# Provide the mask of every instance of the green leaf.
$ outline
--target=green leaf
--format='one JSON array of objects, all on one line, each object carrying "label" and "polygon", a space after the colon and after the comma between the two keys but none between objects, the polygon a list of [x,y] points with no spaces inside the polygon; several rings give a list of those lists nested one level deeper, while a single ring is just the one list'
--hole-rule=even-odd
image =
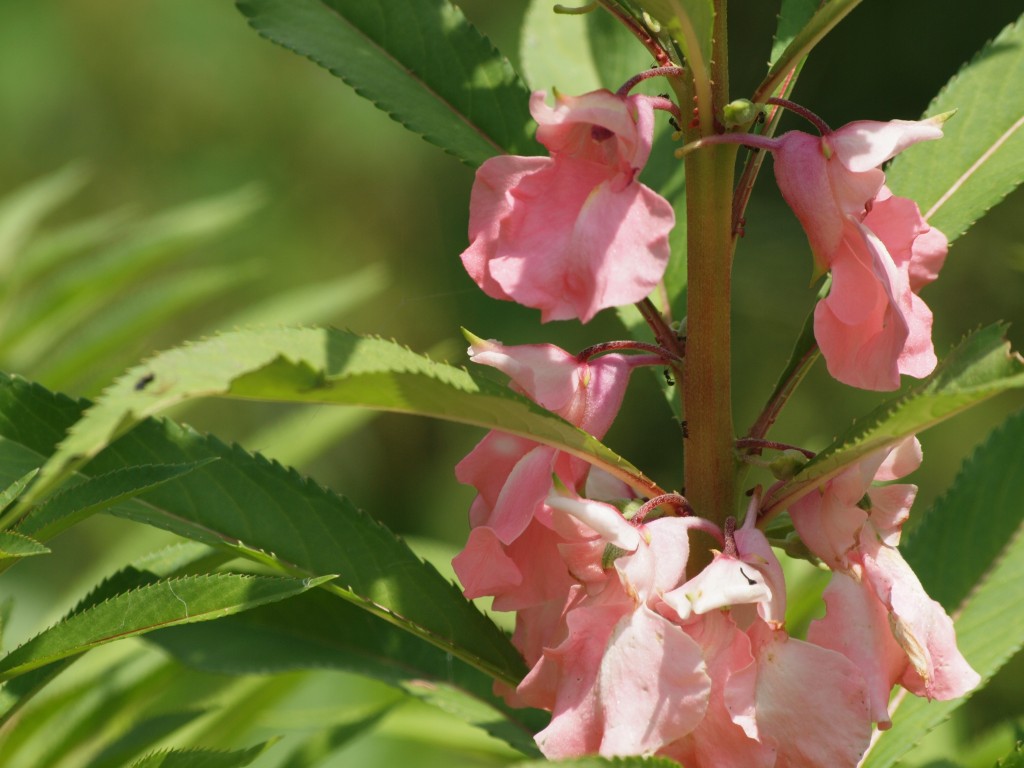
[{"label": "green leaf", "polygon": [[981,50],[944,88],[926,110],[926,115],[932,116],[955,109],[958,113],[943,125],[944,138],[936,142],[925,142],[910,149],[896,158],[887,172],[887,184],[898,194],[916,200],[926,219],[953,241],[1024,180],[1024,90],[1018,86],[1024,76],[1024,19],[1018,19]]},{"label": "green leaf", "polygon": [[769,60],[769,66],[772,67],[796,38],[799,33],[810,21],[818,10],[821,4],[819,0],[782,0],[778,19],[778,23]]},{"label": "green leaf", "polygon": [[[996,432],[964,467],[952,490],[926,514],[920,531],[908,537],[902,550],[917,572],[925,588],[948,606],[965,597],[955,617],[958,646],[965,657],[982,678],[983,686],[1024,644],[1024,510],[1020,502],[1024,481],[1019,471],[1021,447],[1024,442],[1024,415],[1019,414]],[[963,703],[964,699],[931,702],[908,695],[894,712],[892,729],[884,734],[869,755],[864,768],[889,768]],[[992,532],[985,530],[991,524]]]},{"label": "green leaf", "polygon": [[331,580],[333,576],[305,579],[218,574],[214,575],[163,580],[120,595],[75,614],[32,638],[0,659],[0,680],[8,680],[43,666],[115,640],[145,633],[161,627],[215,619],[269,602],[290,597]]},{"label": "green leaf", "polygon": [[532,0],[525,13],[520,44],[520,56],[524,76],[531,88],[549,91],[554,88],[564,93],[579,94],[603,88],[614,91],[628,79],[651,65],[651,56],[629,31],[610,14],[600,9],[583,15],[555,13],[552,0]]},{"label": "green leaf", "polygon": [[287,328],[236,331],[161,354],[133,369],[107,389],[52,456],[20,503],[34,503],[97,453],[144,418],[193,397],[218,396],[288,402],[336,403],[446,419],[503,431],[546,444],[589,461],[645,493],[659,492],[656,486],[631,465],[588,434],[503,386],[416,354],[392,342],[329,329]]},{"label": "green leaf", "polygon": [[35,507],[17,526],[17,533],[46,541],[89,516],[119,503],[143,494],[164,483],[190,473],[208,461],[174,465],[144,465],[120,469],[105,475],[94,477],[72,486],[50,497],[43,503]]},{"label": "green leaf", "polygon": [[0,531],[0,560],[19,558],[49,553],[50,549],[34,539],[16,532],[6,531]]},{"label": "green leaf", "polygon": [[484,729],[526,754],[538,754],[531,735],[545,726],[548,715],[534,710],[511,709],[492,693],[491,678],[412,635],[380,621],[356,607],[319,590],[215,622],[170,628],[151,634],[148,639],[191,666],[214,673],[229,674],[279,673],[299,669],[335,668],[369,676],[396,687]]},{"label": "green leaf", "polygon": [[[70,165],[53,174],[28,185],[0,200],[0,274],[5,276],[18,266],[15,258],[39,224],[45,217],[80,190],[86,181],[87,175],[81,166]],[[13,287],[5,279],[0,285],[0,296]]]},{"label": "green leaf", "polygon": [[539,149],[530,136],[529,93],[506,59],[466,20],[460,10],[445,0],[390,0],[381,3],[362,0],[237,0],[237,6],[259,34],[317,63],[339,77],[404,126],[475,167],[496,153],[535,154]]},{"label": "green leaf", "polygon": [[[132,723],[126,731],[112,740],[108,740],[101,751],[90,761],[88,768],[121,768],[133,757],[150,748],[205,714],[204,709],[192,709],[183,711],[165,712],[143,718]],[[105,713],[110,714],[109,707]]]},{"label": "green leaf", "polygon": [[276,739],[264,742],[248,749],[232,751],[219,751],[202,749],[170,750],[153,753],[132,763],[130,768],[238,768],[249,765],[276,741]]},{"label": "green leaf", "polygon": [[965,599],[1024,521],[1024,474],[1017,469],[1024,466],[1024,410],[1012,416],[988,437],[965,464],[945,495],[935,502],[915,528],[905,538],[900,549],[930,595],[951,612]]},{"label": "green leaf", "polygon": [[387,705],[364,717],[319,732],[292,751],[287,760],[278,768],[308,768],[319,763],[354,739],[374,729],[381,719],[391,711],[391,705]]},{"label": "green leaf", "polygon": [[[773,50],[772,63],[765,79],[755,90],[751,98],[756,102],[763,102],[774,94],[786,78],[790,70],[799,67],[810,52],[835,26],[859,4],[862,0],[830,0],[820,4],[816,12],[799,30],[780,54]],[[787,22],[785,29],[780,19],[779,35],[787,35],[792,31]],[[803,20],[802,12],[798,9],[794,18],[797,24]]]},{"label": "green leaf", "polygon": [[1009,754],[1004,758],[997,761],[995,768],[1024,768],[1024,742],[1018,741],[1015,746],[1013,752]]},{"label": "green leaf", "polygon": [[[100,474],[141,463],[174,464],[195,462],[215,457],[221,459],[151,491],[144,507],[138,504],[117,508],[115,513],[207,543],[229,548],[235,553],[288,571],[311,575],[337,573],[348,591],[332,586],[335,593],[513,684],[526,672],[521,657],[498,628],[401,541],[346,500],[271,462],[169,422],[148,421],[116,442],[94,460],[87,473]],[[74,424],[84,406],[50,394],[38,386],[0,377],[0,436],[34,443],[42,453],[52,451],[55,432]],[[10,468],[0,461],[0,476]],[[23,419],[35,428],[26,430]]]},{"label": "green leaf", "polygon": [[1002,325],[992,325],[972,334],[948,355],[929,378],[881,405],[857,422],[843,435],[809,462],[793,479],[766,496],[763,508],[772,512],[786,508],[803,495],[869,454],[895,444],[1006,390],[1024,387],[1024,359],[1010,350]]}]

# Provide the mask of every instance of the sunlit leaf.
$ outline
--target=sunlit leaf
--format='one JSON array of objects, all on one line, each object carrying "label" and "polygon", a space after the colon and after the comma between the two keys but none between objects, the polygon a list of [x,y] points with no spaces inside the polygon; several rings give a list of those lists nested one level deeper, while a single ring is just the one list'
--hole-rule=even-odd
[{"label": "sunlit leaf", "polygon": [[256,32],[328,69],[404,126],[475,167],[496,153],[533,154],[538,150],[531,137],[527,90],[506,59],[466,20],[461,11],[446,0],[390,0],[381,3],[364,0],[237,0],[237,5]]},{"label": "sunlit leaf", "polygon": [[170,406],[195,397],[218,396],[286,402],[335,403],[440,418],[504,431],[547,444],[589,461],[646,493],[657,488],[634,467],[589,435],[509,389],[455,367],[431,361],[392,342],[329,329],[285,328],[233,332],[166,352],[133,369],[106,390],[80,422],[75,425],[21,502],[32,503],[139,421]]}]

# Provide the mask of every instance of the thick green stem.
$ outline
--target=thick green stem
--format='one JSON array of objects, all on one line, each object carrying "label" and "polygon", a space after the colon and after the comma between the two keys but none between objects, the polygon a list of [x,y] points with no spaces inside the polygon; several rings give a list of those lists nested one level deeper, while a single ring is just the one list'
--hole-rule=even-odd
[{"label": "thick green stem", "polygon": [[[721,524],[735,512],[736,474],[731,389],[731,269],[733,252],[732,217],[734,170],[738,148],[733,145],[715,145],[693,152],[686,159],[688,244],[687,343],[684,388],[687,421],[684,474],[686,495],[698,514]],[[726,0],[716,0],[715,40],[712,67],[712,103],[697,105],[702,112],[711,112],[716,119],[701,123],[702,134],[708,122],[716,122],[723,105],[728,101],[727,45],[725,32]]]},{"label": "thick green stem", "polygon": [[735,146],[717,145],[693,153],[687,157],[688,277],[687,343],[684,385],[687,420],[685,463],[685,493],[699,515],[723,524],[726,517],[735,514],[735,466],[731,392],[730,291],[731,287],[733,170],[737,151]]}]

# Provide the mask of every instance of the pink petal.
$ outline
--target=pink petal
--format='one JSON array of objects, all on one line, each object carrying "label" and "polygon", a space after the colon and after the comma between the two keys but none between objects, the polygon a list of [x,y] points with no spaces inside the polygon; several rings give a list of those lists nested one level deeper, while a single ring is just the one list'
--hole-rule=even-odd
[{"label": "pink petal", "polygon": [[691,732],[704,717],[711,686],[699,645],[680,628],[646,608],[641,608],[617,624],[601,663],[599,682],[601,706],[605,725],[600,750],[603,756],[650,754]]},{"label": "pink petal", "polygon": [[506,555],[500,542],[491,529],[484,527],[477,527],[471,531],[465,548],[453,559],[452,564],[458,577],[464,588],[464,593],[467,598],[473,599],[506,591],[518,586],[522,581],[522,575],[513,560]]},{"label": "pink petal", "polygon": [[970,666],[958,649],[952,621],[941,606],[927,595],[916,576],[897,550],[881,543],[866,529],[861,536],[865,575],[879,599],[889,609],[893,634],[911,662],[899,682],[912,693],[932,699],[946,700],[962,696],[977,686],[981,678]]},{"label": "pink petal", "polygon": [[879,166],[908,147],[920,141],[940,139],[943,134],[939,123],[931,120],[917,121],[892,120],[887,122],[859,121],[847,124],[830,134],[829,139],[840,161],[852,172],[862,172]]},{"label": "pink petal", "polygon": [[871,722],[863,679],[855,665],[839,653],[790,638],[782,630],[770,630],[766,624],[757,624],[749,631],[757,664],[756,719],[759,740],[774,746],[778,752],[776,768],[810,768],[820,766],[832,768],[854,768],[870,742]]},{"label": "pink petal", "polygon": [[808,631],[808,639],[811,643],[839,652],[857,666],[865,680],[871,719],[883,730],[892,724],[887,708],[892,687],[902,674],[907,664],[906,655],[893,637],[889,626],[888,613],[869,585],[841,572],[835,572],[823,595],[827,608],[825,617],[812,622]]}]

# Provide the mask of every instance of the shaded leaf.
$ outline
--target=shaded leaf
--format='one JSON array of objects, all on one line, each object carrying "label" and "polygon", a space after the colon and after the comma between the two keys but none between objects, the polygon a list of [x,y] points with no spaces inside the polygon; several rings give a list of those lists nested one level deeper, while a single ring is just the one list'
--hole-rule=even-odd
[{"label": "shaded leaf", "polygon": [[0,531],[0,559],[19,558],[49,553],[50,549],[38,541],[20,533],[9,531]]},{"label": "shaded leaf", "polygon": [[316,765],[360,735],[372,730],[391,709],[390,705],[380,709],[365,717],[318,732],[290,753],[288,759],[278,768],[308,768]]},{"label": "shaded leaf", "polygon": [[173,465],[146,465],[123,468],[104,475],[93,477],[65,489],[49,498],[43,503],[33,508],[30,512],[17,526],[17,533],[43,540],[48,540],[69,527],[91,515],[146,492],[164,483],[189,473],[208,462],[201,462]]},{"label": "shaded leaf", "polygon": [[953,241],[1024,180],[1024,90],[1018,86],[1024,77],[1024,20],[1018,19],[981,50],[945,87],[928,107],[925,114],[930,116],[956,109],[958,113],[943,125],[944,138],[937,142],[923,142],[898,156],[887,171],[887,184],[898,194],[916,200],[927,220]]},{"label": "shaded leaf", "polygon": [[528,91],[505,58],[467,21],[460,10],[445,0],[390,0],[376,3],[363,0],[237,0],[237,6],[259,34],[317,63],[339,77],[404,126],[475,167],[496,153],[533,154],[538,150],[529,133]]},{"label": "shaded leaf", "polygon": [[283,599],[330,581],[333,576],[308,579],[244,576],[233,573],[165,580],[113,597],[102,603],[77,613],[32,638],[0,659],[0,680],[7,680],[48,664],[111,641],[148,632],[160,627],[216,619],[268,602]]},{"label": "shaded leaf", "polygon": [[374,677],[470,722],[527,754],[538,754],[531,735],[545,726],[548,715],[534,710],[511,709],[492,693],[492,681],[488,676],[408,633],[380,621],[356,607],[319,590],[215,622],[176,627],[154,633],[147,638],[191,666],[211,672],[233,674],[278,673],[298,669],[336,668]]}]

